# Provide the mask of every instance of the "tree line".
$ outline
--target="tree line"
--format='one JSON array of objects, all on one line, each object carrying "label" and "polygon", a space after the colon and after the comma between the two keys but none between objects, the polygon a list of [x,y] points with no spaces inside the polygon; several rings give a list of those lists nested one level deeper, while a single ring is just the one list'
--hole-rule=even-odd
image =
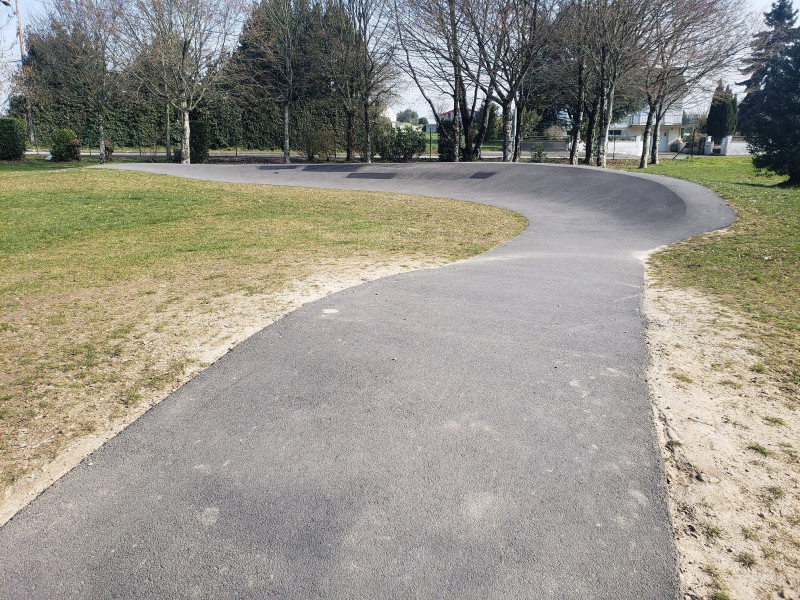
[{"label": "tree line", "polygon": [[[160,139],[168,148],[179,140],[181,161],[190,162],[191,119],[211,121],[215,146],[280,147],[288,163],[290,148],[324,156],[343,148],[346,160],[372,160],[381,109],[393,98],[401,81],[411,80],[432,112],[451,160],[475,160],[499,113],[505,162],[519,159],[522,128],[533,119],[546,124],[566,115],[571,126],[571,162],[605,165],[609,126],[624,113],[647,108],[641,167],[657,160],[658,124],[665,112],[703,84],[734,66],[748,40],[749,24],[742,0],[407,0],[261,0],[250,5],[212,0],[62,0],[49,4],[47,14],[28,29],[18,95],[11,99],[10,113],[24,117],[25,98],[31,102],[34,126],[42,140],[55,128],[68,126],[95,139],[94,145],[102,149],[105,137],[127,147]],[[439,115],[449,111],[461,117],[445,121]]]}]

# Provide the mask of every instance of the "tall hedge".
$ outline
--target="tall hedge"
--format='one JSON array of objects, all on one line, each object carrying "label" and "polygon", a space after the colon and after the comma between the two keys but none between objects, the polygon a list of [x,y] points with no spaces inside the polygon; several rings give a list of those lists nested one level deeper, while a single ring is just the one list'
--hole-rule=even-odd
[{"label": "tall hedge", "polygon": [[19,119],[8,117],[0,118],[0,160],[19,160],[23,158],[26,150],[26,146],[27,128],[25,122]]},{"label": "tall hedge", "polygon": [[384,161],[393,162],[411,162],[417,159],[426,148],[426,141],[423,133],[409,128],[402,128],[394,129],[390,124],[376,126],[374,144],[376,151]]},{"label": "tall hedge", "polygon": [[207,162],[209,158],[209,150],[211,142],[211,128],[208,119],[203,119],[190,121],[190,159],[191,163],[196,164]]}]

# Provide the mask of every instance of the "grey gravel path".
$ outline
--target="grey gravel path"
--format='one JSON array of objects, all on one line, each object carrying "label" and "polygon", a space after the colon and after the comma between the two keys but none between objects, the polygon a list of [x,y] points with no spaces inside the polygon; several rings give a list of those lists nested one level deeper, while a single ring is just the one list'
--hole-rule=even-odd
[{"label": "grey gravel path", "polygon": [[444,599],[448,598],[673,599],[678,596],[676,561],[664,480],[644,374],[646,359],[640,312],[644,252],[666,243],[730,224],[734,215],[716,195],[690,184],[583,168],[486,164],[262,166],[124,165],[136,169],[218,180],[416,192],[508,206],[531,220],[526,232],[485,255],[439,269],[404,274],[352,288],[298,310],[240,345],[74,469],[0,530],[0,598],[227,598]]}]

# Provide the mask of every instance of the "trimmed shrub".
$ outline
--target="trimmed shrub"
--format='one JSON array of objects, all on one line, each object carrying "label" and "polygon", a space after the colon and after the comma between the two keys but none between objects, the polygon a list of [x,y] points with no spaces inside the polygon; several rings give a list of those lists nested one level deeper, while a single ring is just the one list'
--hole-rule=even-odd
[{"label": "trimmed shrub", "polygon": [[380,155],[381,159],[390,162],[410,162],[416,160],[425,149],[426,145],[425,135],[421,132],[408,128],[395,129],[388,125],[377,127],[374,142],[376,153]]},{"label": "trimmed shrub", "polygon": [[25,122],[20,119],[7,117],[5,118],[0,118],[0,160],[19,160],[24,157],[26,146],[27,128]]},{"label": "trimmed shrub", "polygon": [[305,128],[300,132],[300,143],[309,161],[313,161],[317,157],[325,161],[329,160],[334,153],[335,149],[335,140],[333,131],[327,129]]},{"label": "trimmed shrub", "polygon": [[209,151],[211,140],[211,129],[209,121],[205,118],[200,120],[194,120],[190,121],[190,163],[197,164],[207,162],[209,158]]},{"label": "trimmed shrub", "polygon": [[53,132],[51,136],[51,151],[52,160],[58,162],[66,162],[72,160],[80,161],[80,143],[74,131],[67,129],[61,129]]},{"label": "trimmed shrub", "polygon": [[[451,119],[451,121],[441,121],[438,127],[438,147],[439,161],[448,162],[453,162],[455,158],[454,139],[455,132],[454,123]],[[463,129],[460,152],[460,160],[464,159],[464,150]]]}]

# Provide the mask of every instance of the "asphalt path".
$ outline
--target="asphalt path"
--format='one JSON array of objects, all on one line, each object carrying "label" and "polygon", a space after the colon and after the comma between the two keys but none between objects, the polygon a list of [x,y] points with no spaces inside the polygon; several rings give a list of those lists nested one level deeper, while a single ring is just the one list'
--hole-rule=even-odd
[{"label": "asphalt path", "polygon": [[482,256],[440,268],[394,276],[352,288],[299,309],[235,348],[79,465],[0,529],[0,598],[221,598],[444,599],[448,598],[673,599],[679,595],[675,550],[663,471],[645,379],[646,355],[640,311],[644,253],[663,244],[731,224],[734,215],[715,194],[691,183],[584,168],[486,163],[406,165],[125,165],[121,168],[224,181],[409,192],[483,202],[513,209],[531,221],[524,233]]}]

